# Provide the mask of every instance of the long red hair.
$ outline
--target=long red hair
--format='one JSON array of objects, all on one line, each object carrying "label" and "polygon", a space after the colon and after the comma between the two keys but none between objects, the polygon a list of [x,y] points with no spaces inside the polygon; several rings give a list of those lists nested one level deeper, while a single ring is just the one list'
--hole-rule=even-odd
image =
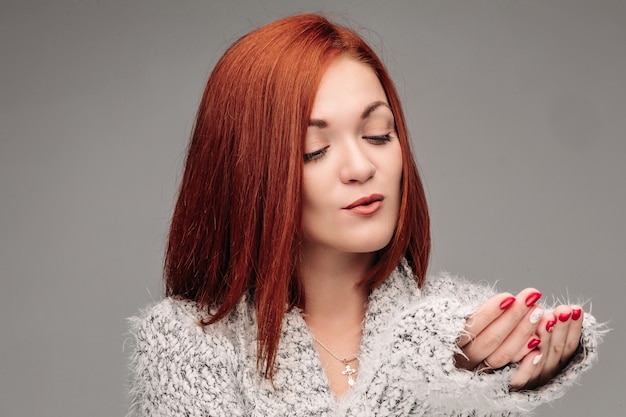
[{"label": "long red hair", "polygon": [[212,312],[206,326],[218,321],[230,313],[245,294],[254,300],[258,323],[258,366],[271,378],[286,308],[303,304],[303,289],[298,280],[298,252],[302,235],[301,218],[304,141],[317,88],[324,70],[333,59],[343,54],[371,66],[376,73],[385,91],[394,115],[403,157],[402,198],[397,229],[390,243],[382,250],[364,284],[372,289],[384,281],[403,257],[407,258],[421,287],[427,270],[430,248],[430,232],[426,198],[411,151],[399,98],[386,69],[371,48],[353,31],[337,25],[318,15],[304,14],[279,20],[253,31],[233,44],[218,62],[208,80],[199,108],[188,151],[185,170],[171,225],[165,263],[167,295],[194,300]]}]

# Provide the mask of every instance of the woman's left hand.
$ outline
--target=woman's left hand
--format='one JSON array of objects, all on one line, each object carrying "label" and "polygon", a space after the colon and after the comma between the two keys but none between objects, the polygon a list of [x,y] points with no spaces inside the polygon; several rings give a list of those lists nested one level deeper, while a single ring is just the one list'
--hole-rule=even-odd
[{"label": "woman's left hand", "polygon": [[459,338],[458,344],[465,356],[457,354],[456,361],[457,367],[469,370],[486,371],[499,368],[519,361],[519,365],[511,377],[510,385],[513,390],[532,389],[545,384],[559,372],[569,361],[577,349],[582,331],[582,307],[575,305],[559,305],[552,312],[543,314],[543,308],[534,304],[539,293],[536,289],[529,288],[522,291],[515,297],[506,293],[496,295],[483,304],[475,314],[468,318],[463,336]]}]

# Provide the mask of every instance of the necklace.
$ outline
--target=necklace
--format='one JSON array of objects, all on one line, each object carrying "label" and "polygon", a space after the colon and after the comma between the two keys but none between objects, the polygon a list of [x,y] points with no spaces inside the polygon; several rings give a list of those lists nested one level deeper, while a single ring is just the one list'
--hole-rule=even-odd
[{"label": "necklace", "polygon": [[351,357],[342,359],[336,355],[327,347],[319,340],[314,336],[314,340],[335,359],[343,364],[346,368],[340,374],[347,376],[347,383],[351,388],[355,383],[354,375],[356,375],[358,371],[350,366],[350,363],[354,362],[359,360],[358,355],[354,355]]}]

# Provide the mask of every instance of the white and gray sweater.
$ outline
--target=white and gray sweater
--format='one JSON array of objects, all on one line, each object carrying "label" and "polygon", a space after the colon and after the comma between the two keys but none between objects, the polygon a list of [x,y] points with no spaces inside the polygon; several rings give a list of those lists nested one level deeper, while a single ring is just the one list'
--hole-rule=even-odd
[{"label": "white and gray sweater", "polygon": [[445,275],[427,279],[422,289],[418,289],[408,266],[403,262],[385,282],[371,293],[364,323],[357,382],[347,394],[338,399],[333,396],[309,331],[299,310],[293,309],[285,314],[276,363],[274,383],[262,377],[257,369],[256,320],[253,306],[244,299],[226,319],[207,327],[201,327],[197,322],[207,315],[195,302],[167,298],[150,307],[139,317],[131,318],[131,332],[136,340],[131,361],[131,415],[149,417],[236,416],[516,416],[531,410],[542,403],[559,397],[595,359],[601,331],[591,315],[585,314],[581,348],[566,368],[549,384],[532,391],[510,392],[508,385],[511,367],[488,374],[456,369],[453,357],[458,350],[456,340],[464,328],[465,318],[494,293],[492,288]]}]

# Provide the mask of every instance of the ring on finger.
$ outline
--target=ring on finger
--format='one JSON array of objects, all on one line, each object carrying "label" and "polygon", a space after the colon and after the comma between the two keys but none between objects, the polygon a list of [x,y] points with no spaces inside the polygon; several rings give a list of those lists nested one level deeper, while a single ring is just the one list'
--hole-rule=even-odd
[{"label": "ring on finger", "polygon": [[484,359],[482,362],[477,365],[474,369],[475,372],[484,373],[494,369],[496,369],[488,363],[487,359]]}]

